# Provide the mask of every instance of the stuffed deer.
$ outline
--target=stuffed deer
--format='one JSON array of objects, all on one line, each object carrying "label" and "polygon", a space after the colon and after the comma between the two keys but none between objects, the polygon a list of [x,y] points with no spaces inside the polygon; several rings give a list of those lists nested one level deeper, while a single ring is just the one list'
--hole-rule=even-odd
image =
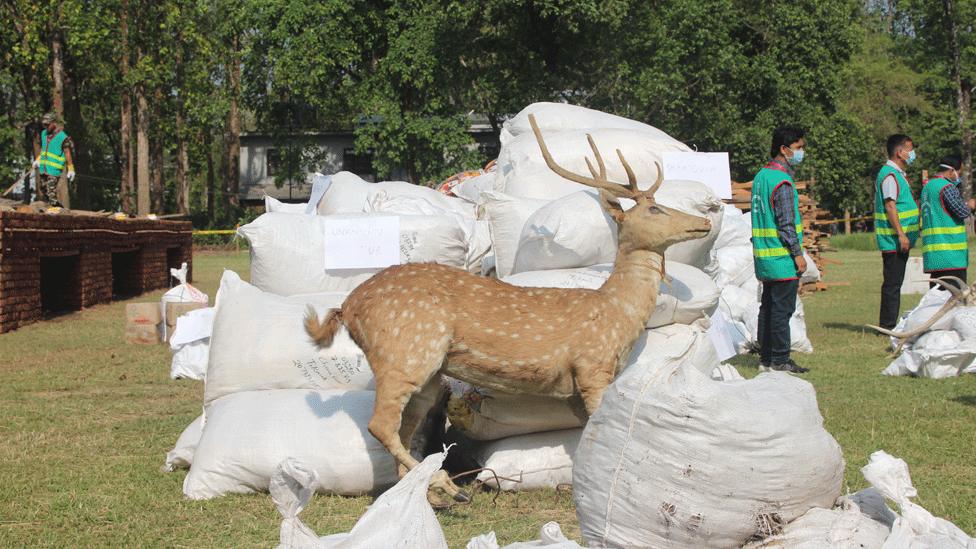
[{"label": "stuffed deer", "polygon": [[[604,162],[592,138],[587,135],[598,168],[586,159],[591,176],[572,173],[555,163],[533,116],[528,117],[548,167],[564,178],[598,189],[602,206],[619,226],[617,253],[613,273],[600,289],[523,288],[439,264],[410,264],[388,267],[355,289],[338,310],[329,311],[321,322],[312,310],[306,318],[306,330],[320,346],[329,346],[341,323],[364,352],[376,378],[375,408],[368,429],[396,458],[401,475],[418,464],[405,446],[437,397],[442,374],[497,392],[581,398],[588,415],[596,410],[606,387],[615,379],[654,309],[664,271],[664,252],[672,244],[705,236],[711,230],[709,220],[659,205],[653,198],[662,181],[662,175],[647,192],[639,190],[634,172],[618,149],[617,154],[628,176],[629,186],[608,181]],[[439,490],[459,502],[468,500],[442,470],[431,482],[431,501],[436,504]],[[637,204],[625,212],[617,199],[633,199]]]}]

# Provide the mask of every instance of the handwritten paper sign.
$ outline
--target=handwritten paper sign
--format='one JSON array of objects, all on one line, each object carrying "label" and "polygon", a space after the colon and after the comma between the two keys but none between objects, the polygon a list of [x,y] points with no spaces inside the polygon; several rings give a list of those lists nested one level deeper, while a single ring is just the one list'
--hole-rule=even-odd
[{"label": "handwritten paper sign", "polygon": [[330,175],[326,176],[319,173],[316,173],[314,178],[309,200],[306,206],[305,214],[312,214],[316,213],[317,207],[332,182],[332,176]]},{"label": "handwritten paper sign", "polygon": [[324,222],[325,228],[324,249],[326,270],[343,269],[360,269],[383,268],[400,263],[400,235],[399,216],[370,216],[369,217],[345,219],[326,218]]},{"label": "handwritten paper sign", "polygon": [[738,335],[735,329],[727,319],[723,311],[717,310],[710,318],[711,325],[707,333],[708,336],[715,348],[719,361],[724,361],[737,355],[735,348],[734,338]]},{"label": "handwritten paper sign", "polygon": [[699,181],[711,188],[720,199],[731,199],[731,177],[727,152],[714,152],[710,153],[696,152],[665,152],[664,157],[664,174],[666,179],[690,180]]}]

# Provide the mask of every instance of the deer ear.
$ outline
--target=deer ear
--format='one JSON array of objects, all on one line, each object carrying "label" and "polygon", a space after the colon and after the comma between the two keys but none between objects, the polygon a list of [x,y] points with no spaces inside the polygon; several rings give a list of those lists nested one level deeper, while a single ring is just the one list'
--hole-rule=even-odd
[{"label": "deer ear", "polygon": [[599,199],[601,206],[614,220],[618,224],[622,223],[624,216],[624,211],[618,200],[618,198],[606,190],[601,189],[599,192]]}]

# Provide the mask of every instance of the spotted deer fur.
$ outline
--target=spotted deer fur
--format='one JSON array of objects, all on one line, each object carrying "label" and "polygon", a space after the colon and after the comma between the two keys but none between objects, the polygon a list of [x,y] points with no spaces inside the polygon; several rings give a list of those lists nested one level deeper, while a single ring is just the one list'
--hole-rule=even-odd
[{"label": "spotted deer fur", "polygon": [[[437,398],[441,373],[498,392],[581,398],[588,415],[596,410],[604,392],[624,364],[653,311],[664,272],[664,250],[671,244],[703,236],[710,228],[708,220],[656,204],[652,196],[662,182],[660,176],[650,191],[641,192],[626,160],[617,152],[628,174],[629,187],[608,181],[602,158],[590,137],[599,170],[589,167],[593,178],[567,172],[552,160],[533,117],[529,117],[549,167],[569,179],[600,189],[601,203],[619,225],[617,256],[612,274],[600,289],[523,288],[439,264],[410,264],[388,267],[356,288],[338,310],[330,311],[321,323],[312,310],[306,319],[306,329],[319,345],[328,346],[341,323],[364,352],[375,376],[376,398],[369,431],[395,456],[402,473],[418,464],[404,446]],[[463,498],[445,476],[442,488],[455,499]],[[637,205],[624,212],[617,198],[633,198]]]}]

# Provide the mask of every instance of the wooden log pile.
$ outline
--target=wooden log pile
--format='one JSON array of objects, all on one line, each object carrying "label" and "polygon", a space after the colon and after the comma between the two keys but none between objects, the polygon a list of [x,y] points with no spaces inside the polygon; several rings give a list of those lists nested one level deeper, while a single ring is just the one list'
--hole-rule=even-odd
[{"label": "wooden log pile", "polygon": [[[795,181],[795,187],[799,193],[799,207],[804,228],[803,241],[804,249],[817,266],[821,274],[821,280],[817,282],[804,284],[800,292],[822,291],[827,289],[830,284],[824,281],[826,273],[826,265],[831,263],[835,264],[839,262],[824,257],[824,252],[829,251],[829,234],[826,230],[826,221],[832,217],[829,211],[819,208],[817,201],[811,196],[811,191],[816,180]],[[752,181],[741,183],[733,182],[731,204],[743,211],[748,213],[751,209]]]},{"label": "wooden log pile", "polygon": [[178,267],[184,262],[192,265],[192,225],[188,222],[160,221],[145,219],[118,220],[96,215],[63,215],[0,211],[0,333],[40,320],[45,311],[75,310],[112,300],[113,295],[129,296],[169,286],[169,268]]}]

